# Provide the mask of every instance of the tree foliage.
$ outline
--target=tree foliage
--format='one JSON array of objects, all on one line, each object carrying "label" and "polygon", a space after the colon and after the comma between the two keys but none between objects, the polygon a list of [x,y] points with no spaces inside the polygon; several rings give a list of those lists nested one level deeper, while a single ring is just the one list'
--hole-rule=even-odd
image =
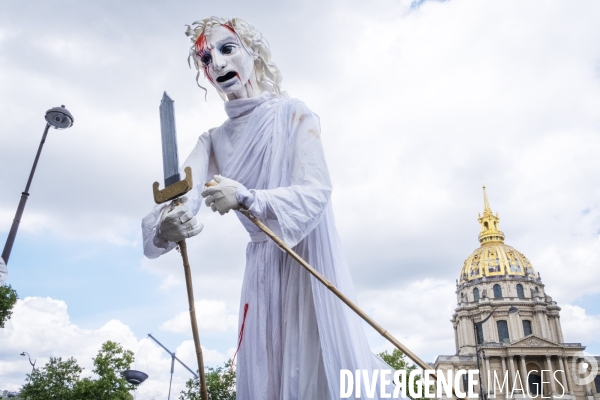
[{"label": "tree foliage", "polygon": [[20,397],[35,400],[129,400],[133,398],[129,392],[135,388],[122,377],[122,372],[128,369],[130,365],[134,360],[133,352],[129,350],[124,350],[120,344],[108,340],[103,344],[95,359],[93,372],[97,375],[97,379],[84,378],[80,380],[80,375],[83,369],[77,364],[77,360],[72,357],[64,361],[60,358],[51,357],[49,362],[40,369],[35,369],[31,374],[27,375],[26,382],[21,391]]},{"label": "tree foliage", "polygon": [[[392,353],[390,354],[386,351],[378,354],[387,364],[395,370],[406,370],[406,379],[408,380],[410,374],[413,370],[417,369],[417,366],[413,364],[409,364],[404,353],[398,349],[394,349]],[[414,388],[415,393],[418,393],[417,386],[421,385],[421,381],[420,377],[416,378],[415,377]],[[412,396],[408,393],[405,394],[413,400],[425,400],[425,397],[417,398]]]},{"label": "tree foliage", "polygon": [[[236,373],[232,366],[232,360],[229,360],[221,367],[214,368],[208,367],[205,376],[207,387],[208,396],[209,400],[236,400],[236,394],[235,390],[236,382]],[[186,383],[186,390],[182,391],[179,400],[201,400],[199,378],[189,379]]]},{"label": "tree foliage", "polygon": [[40,369],[34,369],[31,374],[27,375],[26,382],[21,391],[20,397],[29,399],[42,400],[60,399],[69,400],[73,399],[73,389],[79,380],[82,369],[77,363],[76,359],[72,357],[64,361],[59,357],[51,357],[47,364]]},{"label": "tree foliage", "polygon": [[9,320],[12,314],[12,310],[18,298],[17,292],[9,285],[5,284],[0,286],[0,328],[4,328],[5,322]]},{"label": "tree foliage", "polygon": [[123,378],[122,373],[127,370],[134,360],[134,355],[132,351],[123,349],[121,345],[112,341],[108,341],[103,344],[101,349],[94,360],[94,368],[93,372],[100,377],[91,383],[95,390],[95,395],[94,399],[103,400],[126,400],[131,398],[129,391],[134,389],[134,386],[130,384]]}]

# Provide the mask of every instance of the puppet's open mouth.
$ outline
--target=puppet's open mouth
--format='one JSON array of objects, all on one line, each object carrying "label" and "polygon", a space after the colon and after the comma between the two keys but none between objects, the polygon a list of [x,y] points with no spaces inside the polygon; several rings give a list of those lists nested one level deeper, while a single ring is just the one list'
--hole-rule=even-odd
[{"label": "puppet's open mouth", "polygon": [[217,77],[217,82],[221,83],[229,80],[236,77],[237,76],[236,72],[232,71],[229,72],[222,76]]}]

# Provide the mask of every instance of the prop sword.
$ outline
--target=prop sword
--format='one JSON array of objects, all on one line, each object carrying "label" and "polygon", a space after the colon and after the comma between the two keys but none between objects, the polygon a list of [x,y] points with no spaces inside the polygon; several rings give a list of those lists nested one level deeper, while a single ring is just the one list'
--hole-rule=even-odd
[{"label": "prop sword", "polygon": [[[160,113],[164,177],[165,185],[164,190],[159,190],[159,182],[154,182],[153,187],[154,200],[158,205],[171,200],[177,205],[180,197],[193,188],[191,167],[185,167],[185,179],[180,179],[174,111],[174,101],[164,92],[159,109]],[[183,262],[189,306],[189,310],[200,379],[201,400],[208,400],[202,352],[199,336],[195,311],[191,271],[188,259],[186,241],[184,239],[177,242]]]},{"label": "prop sword", "polygon": [[[247,209],[240,205],[236,210],[243,214],[272,240],[284,251],[288,254],[320,282],[324,285],[366,322],[370,325],[379,333],[407,356],[420,367],[424,370],[430,369],[431,367],[395,338],[386,330],[368,315],[346,296],[334,285],[316,270],[293,250],[282,240],[271,231],[270,228],[258,219]],[[207,188],[217,184],[214,180],[205,184]],[[457,395],[452,384],[452,393],[459,399],[464,400],[464,398]],[[437,381],[437,375],[432,372],[431,377]]]}]

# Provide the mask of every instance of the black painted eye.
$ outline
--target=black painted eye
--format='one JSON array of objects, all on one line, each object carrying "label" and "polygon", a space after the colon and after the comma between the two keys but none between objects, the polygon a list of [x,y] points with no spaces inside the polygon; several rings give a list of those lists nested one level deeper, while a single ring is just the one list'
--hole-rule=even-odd
[{"label": "black painted eye", "polygon": [[208,65],[210,64],[212,60],[212,55],[211,57],[210,53],[205,53],[200,55],[200,59],[203,65]]},{"label": "black painted eye", "polygon": [[235,50],[235,46],[233,45],[224,45],[221,49],[221,53],[225,55],[227,55],[232,54]]}]

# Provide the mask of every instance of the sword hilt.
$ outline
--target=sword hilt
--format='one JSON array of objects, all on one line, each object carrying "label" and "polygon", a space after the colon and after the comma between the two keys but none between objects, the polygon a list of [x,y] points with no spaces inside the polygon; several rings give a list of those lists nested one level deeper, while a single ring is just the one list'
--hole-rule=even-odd
[{"label": "sword hilt", "polygon": [[159,190],[159,182],[154,182],[153,187],[154,200],[158,204],[160,204],[179,197],[185,194],[190,191],[193,187],[192,175],[192,171],[189,166],[184,169],[185,174],[185,178],[164,188],[163,190]]}]

